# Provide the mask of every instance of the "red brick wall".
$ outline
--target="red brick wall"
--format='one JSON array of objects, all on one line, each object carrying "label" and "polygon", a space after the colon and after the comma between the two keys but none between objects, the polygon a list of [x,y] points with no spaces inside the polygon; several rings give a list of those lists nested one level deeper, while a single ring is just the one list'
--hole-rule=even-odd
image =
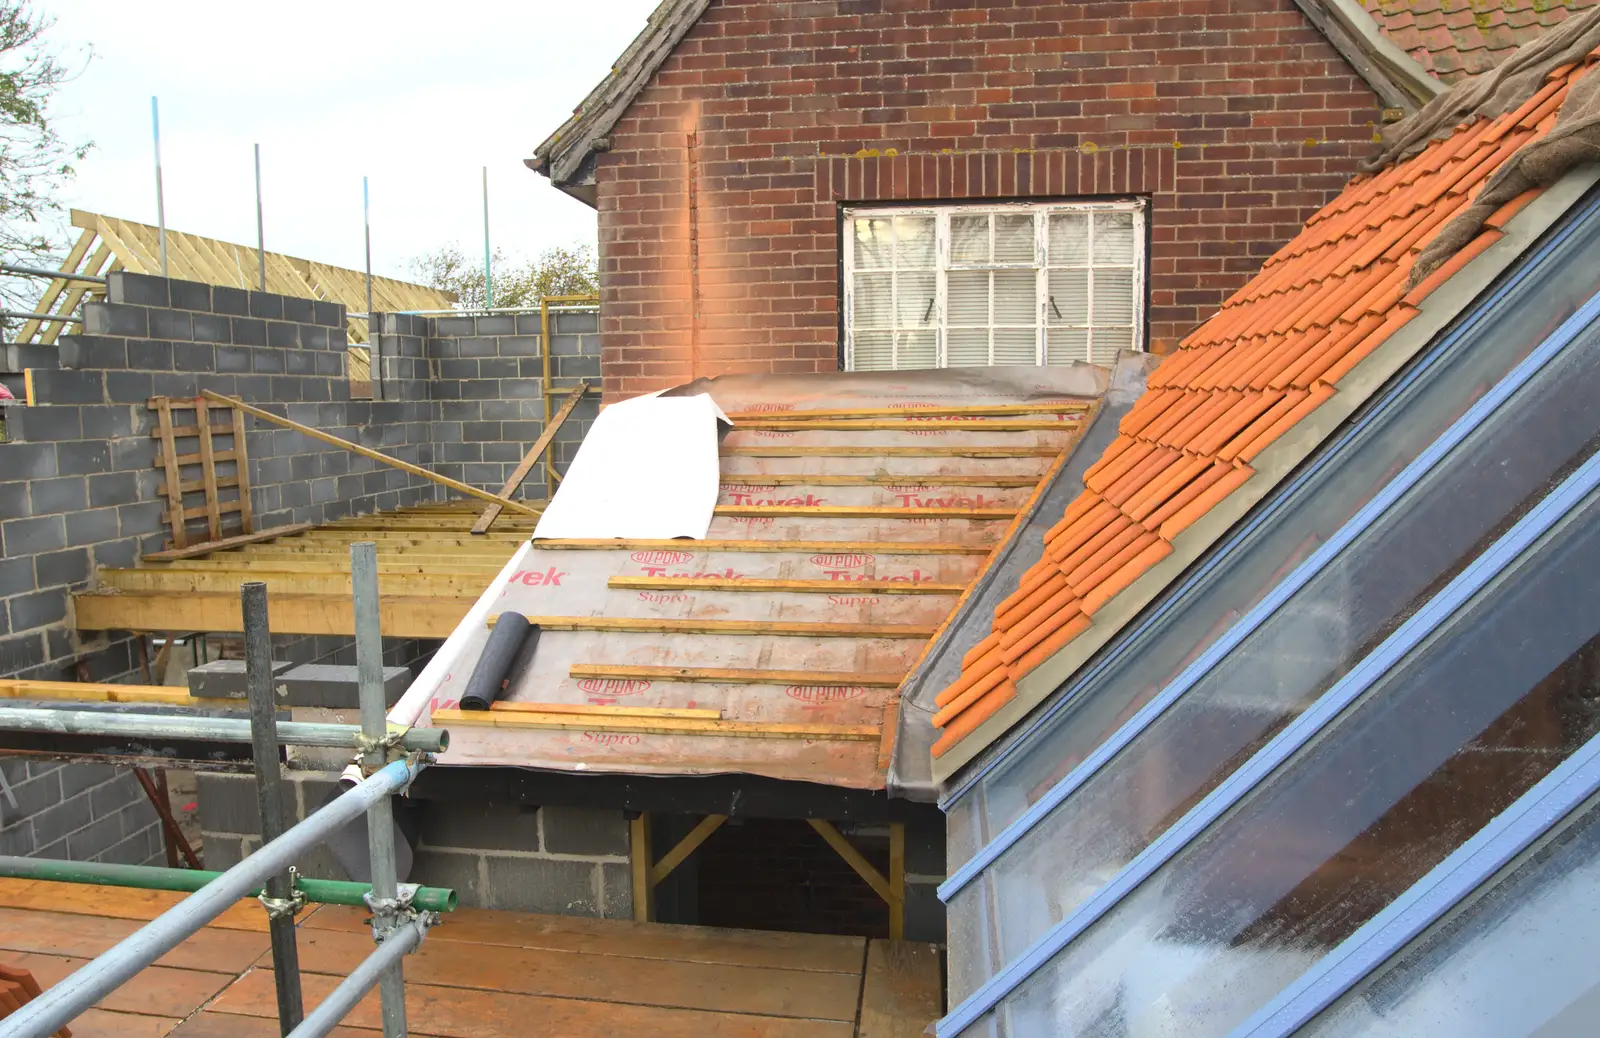
[{"label": "red brick wall", "polygon": [[605,391],[611,399],[718,373],[834,371],[838,355],[838,212],[840,203],[896,199],[1041,198],[1140,193],[1151,198],[1150,348],[1164,352],[1213,310],[1345,183],[1371,145],[1379,100],[1289,0],[1133,0],[1119,3],[1031,0],[716,0],[617,125],[597,166]]}]

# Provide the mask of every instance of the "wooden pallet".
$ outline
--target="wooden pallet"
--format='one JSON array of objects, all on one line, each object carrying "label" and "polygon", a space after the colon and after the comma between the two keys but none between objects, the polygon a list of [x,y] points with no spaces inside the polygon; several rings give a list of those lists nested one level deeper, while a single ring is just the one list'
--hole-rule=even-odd
[{"label": "wooden pallet", "polygon": [[[182,549],[193,541],[208,542],[254,532],[246,441],[244,412],[200,397],[190,400],[154,397],[147,402],[158,418],[150,436],[159,440],[153,463],[165,476],[157,491],[167,500],[166,514],[172,547]],[[213,411],[228,415],[227,421],[213,425]],[[204,522],[204,533],[189,528],[194,522]]]}]

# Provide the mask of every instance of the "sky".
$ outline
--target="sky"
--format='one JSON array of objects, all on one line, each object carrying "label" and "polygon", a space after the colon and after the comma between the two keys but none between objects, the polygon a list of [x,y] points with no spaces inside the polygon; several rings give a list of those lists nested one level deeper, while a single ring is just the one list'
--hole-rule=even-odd
[{"label": "sky", "polygon": [[159,97],[166,223],[169,228],[252,245],[256,240],[252,144],[260,143],[267,249],[360,270],[363,266],[362,175],[369,176],[374,273],[405,278],[412,258],[452,242],[480,257],[483,249],[482,168],[488,167],[491,241],[512,256],[530,257],[549,246],[595,241],[595,215],[521,162],[565,119],[638,33],[658,0],[456,0],[447,4],[394,0],[285,0],[248,4],[224,0],[36,0],[37,10],[56,19],[47,39],[80,74],[62,86],[50,110],[65,138],[94,144],[61,201],[69,206],[155,225],[156,201],[150,98]]}]

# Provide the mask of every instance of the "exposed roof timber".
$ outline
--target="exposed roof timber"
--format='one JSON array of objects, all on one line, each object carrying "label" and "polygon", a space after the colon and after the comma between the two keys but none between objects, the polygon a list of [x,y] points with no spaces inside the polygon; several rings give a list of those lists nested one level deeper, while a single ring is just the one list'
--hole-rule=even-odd
[{"label": "exposed roof timber", "polygon": [[1296,5],[1378,95],[1386,106],[1413,112],[1446,89],[1447,85],[1429,74],[1422,65],[1384,36],[1376,23],[1357,0],[1295,0]]},{"label": "exposed roof timber", "polygon": [[649,17],[646,27],[633,41],[608,74],[583,100],[570,118],[535,149],[534,157],[525,160],[526,166],[549,177],[554,185],[594,206],[593,156],[610,145],[604,140],[632,102],[708,7],[711,0],[664,0]]}]

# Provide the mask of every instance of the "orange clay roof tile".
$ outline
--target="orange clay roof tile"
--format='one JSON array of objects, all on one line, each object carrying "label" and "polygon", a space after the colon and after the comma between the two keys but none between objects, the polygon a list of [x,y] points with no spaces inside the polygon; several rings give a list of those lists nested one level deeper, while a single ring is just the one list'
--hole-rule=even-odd
[{"label": "orange clay roof tile", "polygon": [[[1540,192],[1531,191],[1497,210],[1484,232],[1411,291],[1406,287],[1417,254],[1461,211],[1509,156],[1550,129],[1579,70],[1563,69],[1515,111],[1494,119],[1471,119],[1409,159],[1353,181],[1150,374],[1146,392],[1119,422],[1118,435],[1083,479],[1085,488],[1046,535],[1043,555],[994,612],[994,628],[962,661],[962,676],[938,695],[935,723],[945,730],[932,751],[941,756],[1017,695],[1016,683],[1094,626],[1092,618],[1174,550],[1173,541],[1251,480],[1254,459],[1335,395],[1346,375],[1419,313],[1418,307],[1501,236],[1504,225]],[[1402,13],[1449,35],[1439,6],[1423,2]],[[1494,10],[1493,33],[1510,32],[1515,20]],[[1521,13],[1535,0],[1506,0]]]}]

